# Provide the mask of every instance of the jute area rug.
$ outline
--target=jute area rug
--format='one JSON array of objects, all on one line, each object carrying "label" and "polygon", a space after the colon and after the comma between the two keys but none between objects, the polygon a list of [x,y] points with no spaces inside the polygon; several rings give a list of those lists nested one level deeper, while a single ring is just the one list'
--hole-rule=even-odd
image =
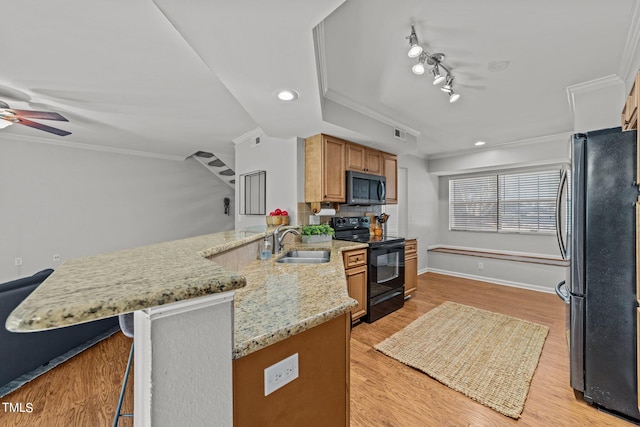
[{"label": "jute area rug", "polygon": [[523,410],[532,377],[537,366],[548,331],[547,327],[512,317],[446,301],[374,347],[379,351],[405,364],[425,373],[451,388],[511,418],[518,419]]}]

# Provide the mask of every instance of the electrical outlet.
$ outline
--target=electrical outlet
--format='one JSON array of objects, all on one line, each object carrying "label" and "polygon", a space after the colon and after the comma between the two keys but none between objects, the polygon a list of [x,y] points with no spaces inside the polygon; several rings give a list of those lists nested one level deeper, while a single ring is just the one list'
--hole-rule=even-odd
[{"label": "electrical outlet", "polygon": [[21,257],[17,257],[16,259],[15,257],[14,264],[16,266],[21,266],[23,263],[23,261]]},{"label": "electrical outlet", "polygon": [[268,395],[294,380],[299,377],[298,356],[298,352],[293,355],[280,361],[264,370],[264,396]]},{"label": "electrical outlet", "polygon": [[479,262],[478,264],[478,268],[480,271],[484,270],[484,264],[483,262]]},{"label": "electrical outlet", "polygon": [[55,262],[59,262],[60,260],[60,255],[58,254],[53,254],[53,261]]}]

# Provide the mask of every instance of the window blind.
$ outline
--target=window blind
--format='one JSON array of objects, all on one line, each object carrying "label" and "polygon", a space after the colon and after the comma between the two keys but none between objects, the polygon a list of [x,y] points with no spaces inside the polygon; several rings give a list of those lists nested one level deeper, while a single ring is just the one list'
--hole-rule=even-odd
[{"label": "window blind", "polygon": [[560,174],[558,170],[528,173],[512,174],[498,174],[498,217],[499,231],[522,232],[555,232],[555,214],[557,189],[559,184]]},{"label": "window blind", "polygon": [[449,182],[449,226],[450,230],[484,231],[497,231],[497,181],[495,175],[488,175],[469,178],[457,179],[451,179]]},{"label": "window blind", "polygon": [[507,232],[535,232],[550,233],[555,232],[555,200],[560,177],[560,170],[545,170],[543,171],[516,173],[493,173],[476,177],[453,179],[449,179],[449,230]]}]

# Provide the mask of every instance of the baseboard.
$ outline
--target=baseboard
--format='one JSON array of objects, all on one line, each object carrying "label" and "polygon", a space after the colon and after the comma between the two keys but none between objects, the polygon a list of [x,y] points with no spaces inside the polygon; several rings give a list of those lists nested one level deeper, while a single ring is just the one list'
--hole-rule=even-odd
[{"label": "baseboard", "polygon": [[431,272],[446,275],[474,280],[518,288],[547,293],[555,293],[554,289],[532,284],[518,282],[508,281],[500,279],[481,276],[438,269],[434,268],[427,268],[427,272]]}]

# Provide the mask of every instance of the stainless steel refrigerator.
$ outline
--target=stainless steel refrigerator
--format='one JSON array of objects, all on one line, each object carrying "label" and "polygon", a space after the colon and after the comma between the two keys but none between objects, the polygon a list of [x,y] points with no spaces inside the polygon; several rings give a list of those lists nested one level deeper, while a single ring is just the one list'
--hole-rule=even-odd
[{"label": "stainless steel refrigerator", "polygon": [[[585,401],[608,411],[636,420],[640,420],[638,405],[636,308],[636,204],[639,194],[636,182],[636,131],[622,132],[620,127],[572,135],[572,157],[569,212],[570,224],[568,233],[558,232],[561,252],[570,259],[570,274],[566,281],[558,284],[556,291],[569,305],[570,381],[572,387],[582,393]],[[558,198],[564,194],[561,187]]]}]

